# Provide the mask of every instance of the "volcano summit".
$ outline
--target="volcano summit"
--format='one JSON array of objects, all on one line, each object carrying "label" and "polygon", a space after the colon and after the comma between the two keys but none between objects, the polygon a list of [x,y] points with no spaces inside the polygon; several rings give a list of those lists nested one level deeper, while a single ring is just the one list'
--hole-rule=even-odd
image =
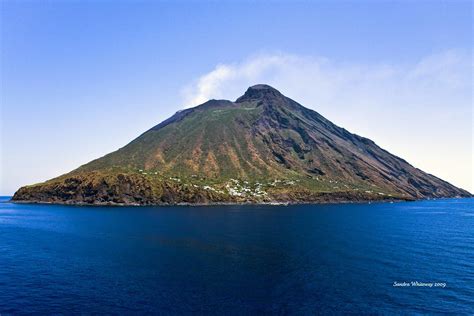
[{"label": "volcano summit", "polygon": [[137,205],[242,203],[307,203],[349,201],[390,200],[409,200],[448,197],[469,197],[470,193],[412,166],[404,160],[389,153],[368,139],[351,133],[337,126],[316,112],[306,108],[267,85],[254,85],[234,102],[223,100],[211,100],[201,105],[181,111],[144,133],[124,147],[101,158],[92,161],[66,174],[42,183],[20,188],[13,197],[13,201],[77,204],[114,204]]}]

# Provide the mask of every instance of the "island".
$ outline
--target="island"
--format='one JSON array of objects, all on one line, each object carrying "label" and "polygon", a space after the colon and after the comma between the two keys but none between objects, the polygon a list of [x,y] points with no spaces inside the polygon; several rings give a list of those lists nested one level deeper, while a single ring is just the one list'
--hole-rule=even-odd
[{"label": "island", "polygon": [[122,148],[105,156],[92,161],[68,173],[42,183],[21,187],[11,199],[16,202],[94,205],[137,205],[268,204],[411,200],[434,198],[471,197],[470,193],[436,177],[412,166],[406,161],[382,149],[369,139],[356,135],[334,124],[318,113],[303,106],[282,94],[271,86],[260,84],[251,87],[234,102],[226,100],[210,100],[198,106],[180,111],[171,117],[150,129]]}]

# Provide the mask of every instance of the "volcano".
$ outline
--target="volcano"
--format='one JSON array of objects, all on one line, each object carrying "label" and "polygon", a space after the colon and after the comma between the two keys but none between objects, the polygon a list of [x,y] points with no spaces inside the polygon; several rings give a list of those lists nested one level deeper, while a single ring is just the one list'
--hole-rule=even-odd
[{"label": "volcano", "polygon": [[183,110],[150,129],[122,148],[105,156],[90,162],[68,173],[45,182],[20,188],[13,197],[13,201],[76,204],[113,204],[136,205],[188,204],[270,203],[305,203],[386,200],[411,200],[433,198],[467,197],[471,194],[413,166],[404,160],[382,149],[369,139],[357,135],[337,126],[316,112],[304,107],[268,85],[259,84],[251,87],[234,102],[225,100],[211,100],[193,108]]}]

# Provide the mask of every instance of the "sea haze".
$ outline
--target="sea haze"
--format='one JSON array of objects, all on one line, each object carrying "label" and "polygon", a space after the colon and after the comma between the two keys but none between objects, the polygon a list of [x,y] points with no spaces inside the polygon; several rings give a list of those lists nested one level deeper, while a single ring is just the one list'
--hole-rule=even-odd
[{"label": "sea haze", "polygon": [[13,204],[3,197],[0,208],[0,314],[36,313],[41,314],[160,312],[168,313],[215,312],[223,314],[260,313],[366,312],[371,313],[443,313],[472,314],[474,310],[474,199],[456,199],[391,203],[274,206],[152,207],[85,207],[50,205]]}]

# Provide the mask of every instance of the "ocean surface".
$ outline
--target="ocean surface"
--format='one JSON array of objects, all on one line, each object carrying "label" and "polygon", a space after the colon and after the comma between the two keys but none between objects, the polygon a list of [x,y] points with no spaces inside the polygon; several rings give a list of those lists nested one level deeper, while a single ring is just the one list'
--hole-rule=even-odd
[{"label": "ocean surface", "polygon": [[89,207],[13,204],[2,198],[0,205],[0,314],[132,314],[151,313],[174,314],[203,313],[236,314],[393,313],[439,313],[474,314],[474,199],[462,199],[393,203],[275,206],[151,207]]}]

